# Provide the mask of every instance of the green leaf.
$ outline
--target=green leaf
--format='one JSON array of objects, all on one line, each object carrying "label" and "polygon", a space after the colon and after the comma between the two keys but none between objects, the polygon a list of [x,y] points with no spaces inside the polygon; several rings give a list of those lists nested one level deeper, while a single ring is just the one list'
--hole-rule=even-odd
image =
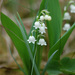
[{"label": "green leaf", "polygon": [[49,58],[47,63],[43,70],[42,75],[44,75],[47,69],[48,68],[51,61],[54,55],[55,55],[58,50],[56,50]]},{"label": "green leaf", "polygon": [[40,14],[41,10],[45,9],[46,5],[45,7],[46,1],[47,0],[42,0],[39,11]]},{"label": "green leaf", "polygon": [[70,59],[69,57],[65,57],[59,62],[55,60],[52,61],[49,65],[47,70],[48,74],[49,75],[55,75],[64,74],[62,73],[66,74],[70,74],[75,75],[75,59]]},{"label": "green leaf", "polygon": [[60,65],[58,61],[52,60],[54,61],[51,61],[48,67],[47,71],[48,75],[58,75],[63,73],[60,71]]},{"label": "green leaf", "polygon": [[73,75],[74,74],[75,75],[75,59],[71,59],[67,57],[66,57],[62,59],[61,62],[61,69],[60,69],[63,73],[68,74],[72,74]]},{"label": "green leaf", "polygon": [[1,14],[1,20],[2,24],[4,27],[6,31],[12,40],[21,58],[23,62],[24,66],[25,69],[27,74],[28,74],[29,66],[30,59],[28,51],[26,46],[23,40],[23,38],[20,30],[18,26],[10,19],[5,15],[2,13]]},{"label": "green leaf", "polygon": [[60,57],[60,55],[63,51],[64,46],[70,35],[75,27],[75,24],[73,24],[71,28],[58,40],[53,46],[50,50],[49,52],[49,56],[51,56],[53,52],[55,52],[57,50],[59,51],[55,54],[54,59],[59,59]]},{"label": "green leaf", "polygon": [[62,22],[61,11],[59,3],[59,0],[46,0],[46,8],[50,13],[49,14],[52,18],[52,20],[51,21],[47,21],[48,32],[49,40],[50,48],[57,42],[61,34]]}]

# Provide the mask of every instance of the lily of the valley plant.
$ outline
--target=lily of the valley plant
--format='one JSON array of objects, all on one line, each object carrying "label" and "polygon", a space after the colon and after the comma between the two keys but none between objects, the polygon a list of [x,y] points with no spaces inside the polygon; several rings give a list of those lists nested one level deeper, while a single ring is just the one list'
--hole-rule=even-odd
[{"label": "lily of the valley plant", "polygon": [[[43,45],[47,45],[44,39],[44,38],[41,37],[45,35],[43,34],[47,32],[44,30],[48,28],[46,26],[45,23],[46,20],[50,21],[51,20],[51,16],[49,16],[49,12],[46,10],[42,10],[40,14],[43,14],[36,17],[36,22],[35,22],[33,27],[36,29],[32,30],[31,35],[29,37],[28,42],[31,43],[35,44],[36,41],[38,43],[36,44],[43,46]],[[34,30],[36,33],[39,32],[39,35],[35,35],[37,36],[36,39],[33,35]],[[40,40],[39,38],[40,36]],[[39,40],[39,41],[38,42],[38,40]]]},{"label": "lily of the valley plant", "polygon": [[[61,55],[63,51],[63,49],[70,35],[75,28],[75,24],[74,23],[71,27],[70,24],[68,22],[65,24],[63,28],[62,27],[62,20],[70,20],[71,18],[70,14],[67,11],[68,6],[64,8],[64,18],[62,19],[61,11],[59,3],[59,0],[42,0],[39,11],[38,12],[33,23],[29,34],[27,34],[23,23],[21,19],[19,14],[17,12],[17,15],[19,19],[19,21],[15,15],[15,19],[16,19],[18,25],[17,25],[10,19],[5,15],[2,12],[1,15],[1,21],[3,26],[13,42],[20,56],[23,63],[23,67],[21,67],[15,59],[14,57],[13,57],[15,61],[20,69],[24,74],[25,75],[45,75],[47,73],[49,75],[53,75],[68,74],[75,75],[75,59],[70,59],[69,57],[65,57],[61,59],[60,58]],[[48,60],[43,69],[41,67],[42,54],[44,47],[47,47],[48,43],[46,42],[45,37],[48,32],[49,47],[48,58]],[[71,0],[68,5],[73,4],[70,7],[70,12],[74,14],[75,12],[75,7],[74,2],[75,1]],[[62,37],[61,35],[61,31],[62,29],[66,31],[67,31]],[[10,51],[11,53],[11,50]]]}]

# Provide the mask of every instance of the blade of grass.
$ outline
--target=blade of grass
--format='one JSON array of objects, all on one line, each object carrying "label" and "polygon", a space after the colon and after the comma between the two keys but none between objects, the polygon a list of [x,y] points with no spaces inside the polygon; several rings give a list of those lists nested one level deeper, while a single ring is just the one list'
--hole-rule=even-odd
[{"label": "blade of grass", "polygon": [[21,24],[25,34],[27,37],[27,33],[25,29],[24,25],[18,12],[17,13],[17,14],[19,18]]},{"label": "blade of grass", "polygon": [[28,75],[26,73],[21,67],[16,60],[12,54],[10,47],[9,46],[9,51],[16,64],[17,64],[19,68],[24,74],[24,75]]},{"label": "blade of grass", "polygon": [[[15,18],[18,24],[19,24],[20,30],[21,30],[24,41],[26,44],[26,46],[28,50],[30,57],[30,58],[33,64],[33,56],[31,51],[30,48],[29,44],[28,44],[26,36],[23,29],[20,24],[17,18],[16,19],[16,15]],[[36,65],[34,61],[34,69],[36,73],[36,75],[40,75]]]},{"label": "blade of grass", "polygon": [[49,58],[47,63],[43,70],[43,71],[41,75],[44,75],[47,69],[47,68],[53,57],[56,53],[58,50],[56,50]]}]

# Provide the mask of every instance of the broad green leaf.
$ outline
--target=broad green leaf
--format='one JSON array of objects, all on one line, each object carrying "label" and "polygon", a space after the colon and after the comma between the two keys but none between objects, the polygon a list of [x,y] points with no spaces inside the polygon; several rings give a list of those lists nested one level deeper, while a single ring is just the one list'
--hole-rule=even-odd
[{"label": "broad green leaf", "polygon": [[50,50],[49,52],[49,56],[51,56],[54,51],[58,50],[59,51],[55,54],[54,59],[59,59],[60,57],[60,55],[63,51],[64,46],[70,35],[75,28],[75,24],[73,24],[71,28],[58,40],[53,46]]},{"label": "broad green leaf", "polygon": [[47,71],[48,75],[58,75],[63,73],[60,71],[60,65],[58,61],[52,60],[54,61],[51,61],[48,67]]},{"label": "broad green leaf", "polygon": [[67,57],[66,57],[62,59],[61,62],[61,66],[60,70],[64,73],[67,74],[72,74],[73,75],[74,74],[75,75],[75,59],[71,59]]},{"label": "broad green leaf", "polygon": [[26,46],[23,40],[23,38],[20,30],[18,26],[10,19],[5,15],[2,13],[1,14],[1,20],[2,24],[4,27],[6,31],[12,40],[21,58],[23,62],[26,72],[27,73],[29,72],[27,72],[29,69],[29,65],[30,59],[28,51]]},{"label": "broad green leaf", "polygon": [[68,57],[64,57],[64,58],[59,61],[61,62],[55,61],[55,60],[50,63],[47,70],[48,74],[49,75],[53,75],[66,74],[70,74],[75,75],[75,59],[71,59]]},{"label": "broad green leaf", "polygon": [[58,50],[56,50],[49,58],[46,65],[43,70],[42,75],[44,75],[46,71],[49,66],[49,64],[51,61],[53,57],[56,53]]},{"label": "broad green leaf", "polygon": [[60,36],[61,32],[62,22],[61,11],[59,3],[59,0],[46,0],[46,8],[50,13],[49,14],[52,18],[52,20],[51,21],[47,21],[48,32],[49,40],[50,48],[57,42]]},{"label": "broad green leaf", "polygon": [[42,0],[40,7],[39,12],[41,12],[41,10],[45,9],[46,5],[45,7],[46,1],[47,0]]}]

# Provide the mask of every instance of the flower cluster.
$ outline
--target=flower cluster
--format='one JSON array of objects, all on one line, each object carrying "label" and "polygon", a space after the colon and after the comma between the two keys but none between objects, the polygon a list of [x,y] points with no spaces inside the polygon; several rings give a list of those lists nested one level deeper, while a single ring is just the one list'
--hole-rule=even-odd
[{"label": "flower cluster", "polygon": [[[30,43],[36,44],[35,43],[37,40],[37,44],[43,46],[43,45],[47,45],[47,44],[43,37],[41,37],[45,35],[43,34],[47,32],[45,31],[47,28],[45,24],[46,19],[48,21],[50,21],[52,19],[50,15],[49,17],[49,12],[46,10],[42,10],[39,15],[39,16],[36,17],[36,20],[33,27],[35,28],[32,32],[30,37],[29,35],[29,39],[27,41]],[[39,33],[39,36],[38,34],[36,39],[33,35],[33,34],[34,31]],[[39,38],[40,35],[40,40]]]},{"label": "flower cluster", "polygon": [[[69,3],[70,8],[70,13],[66,11],[68,10],[66,9],[69,7],[65,6],[64,9],[65,13],[64,14],[64,18],[62,19],[67,20],[71,20],[71,16],[70,15],[71,12],[72,13],[75,13],[75,1],[74,0],[70,0]],[[67,31],[70,27],[70,24],[68,23],[66,23],[63,28],[63,30]]]}]

